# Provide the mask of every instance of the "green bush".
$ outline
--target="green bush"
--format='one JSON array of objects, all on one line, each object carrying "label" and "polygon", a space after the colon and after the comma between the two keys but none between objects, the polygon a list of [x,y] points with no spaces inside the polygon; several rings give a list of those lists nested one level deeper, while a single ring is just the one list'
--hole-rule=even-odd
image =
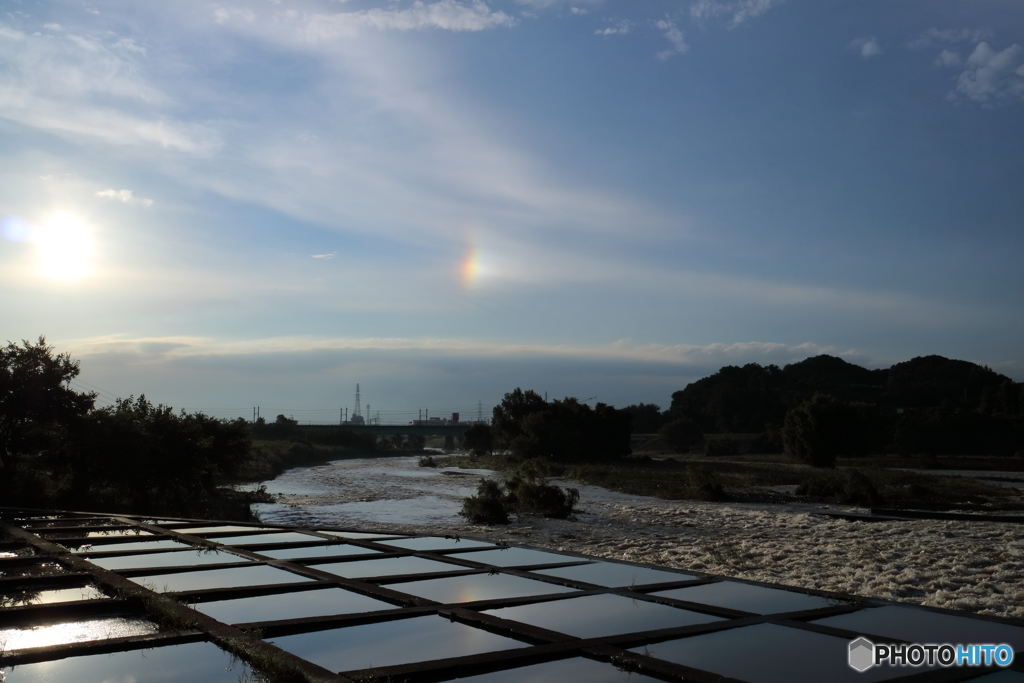
[{"label": "green bush", "polygon": [[509,520],[505,497],[498,483],[492,480],[486,479],[480,482],[476,495],[464,499],[462,513],[470,522],[478,524],[508,524]]}]

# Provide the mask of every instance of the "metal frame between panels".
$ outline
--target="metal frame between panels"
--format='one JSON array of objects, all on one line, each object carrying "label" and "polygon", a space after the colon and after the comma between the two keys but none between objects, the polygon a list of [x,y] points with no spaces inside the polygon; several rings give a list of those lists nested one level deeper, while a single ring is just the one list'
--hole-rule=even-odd
[{"label": "metal frame between panels", "polygon": [[[0,653],[0,668],[69,657],[203,641],[210,641],[245,661],[270,680],[304,679],[315,683],[369,681],[431,683],[574,657],[584,657],[665,681],[727,682],[735,679],[630,651],[634,648],[766,623],[852,641],[863,634],[810,621],[893,605],[1019,628],[1024,635],[1024,619],[995,618],[736,579],[728,581],[830,599],[826,606],[782,613],[760,614],[655,594],[663,591],[718,583],[728,578],[638,563],[632,566],[680,574],[680,580],[613,588],[535,572],[542,569],[569,567],[609,560],[527,546],[515,547],[547,553],[560,560],[534,565],[500,566],[474,559],[476,553],[506,546],[412,550],[387,545],[387,539],[419,537],[415,534],[349,538],[335,535],[359,530],[292,527],[169,518],[158,520],[141,516],[0,508],[0,528],[7,537],[0,552],[15,555],[0,559],[0,595],[23,591],[95,586],[111,598],[8,607],[0,611],[0,629],[118,616],[143,617],[153,620],[161,629],[151,634],[63,644]],[[268,643],[271,638],[434,615],[523,643],[523,647],[365,669],[332,671]],[[543,603],[557,603],[595,595],[615,595],[716,617],[718,621],[599,637],[583,638],[485,613],[489,610]],[[311,591],[334,587],[377,600],[388,606],[374,611],[227,624],[188,606],[226,600]],[[403,584],[439,578],[450,579],[499,574],[572,590],[567,592],[444,603],[403,592]],[[195,589],[161,593],[139,584],[146,576],[266,566],[295,575],[296,581]],[[446,564],[450,570],[346,578],[317,567],[352,562],[375,562],[398,558],[418,558]],[[1001,668],[953,668],[916,671],[886,680],[926,683],[967,681]],[[334,544],[364,551],[350,556],[279,559],[260,554],[274,550],[308,548],[314,551]],[[160,566],[162,555],[194,550],[237,556],[237,561]],[[105,569],[94,562],[119,557],[148,558],[145,568]],[[291,532],[309,536],[309,540],[275,541],[266,534]],[[181,547],[147,549],[137,544],[176,540]],[[1011,668],[1024,675],[1024,651]],[[222,545],[217,538],[234,539],[231,545]],[[219,525],[230,529],[195,531]],[[878,638],[884,642],[907,642],[892,638]]]}]

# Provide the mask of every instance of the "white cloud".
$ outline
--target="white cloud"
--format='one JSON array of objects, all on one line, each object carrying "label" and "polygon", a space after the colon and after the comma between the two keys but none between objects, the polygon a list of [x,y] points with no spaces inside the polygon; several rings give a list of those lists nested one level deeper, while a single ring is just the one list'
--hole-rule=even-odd
[{"label": "white cloud", "polygon": [[763,15],[773,7],[781,4],[784,0],[734,0],[730,1],[718,0],[696,0],[690,7],[690,13],[693,20],[701,21],[726,16],[730,17],[727,23],[729,28],[733,28],[743,22]]},{"label": "white cloud", "polygon": [[959,66],[962,62],[962,58],[959,53],[946,49],[944,49],[939,55],[936,60],[936,65],[946,67]]},{"label": "white cloud", "polygon": [[620,20],[615,26],[597,30],[595,31],[595,35],[605,36],[626,34],[630,32],[634,26],[632,23],[626,20]]},{"label": "white cloud", "polygon": [[960,74],[954,91],[950,95],[952,99],[962,96],[974,101],[984,103],[1009,97],[1024,98],[1024,48],[1015,44],[997,53],[985,42],[980,42],[966,62],[966,70]]},{"label": "white cloud", "polygon": [[0,116],[25,126],[44,130],[65,136],[87,136],[118,145],[155,145],[184,152],[205,153],[219,146],[217,134],[206,125],[179,121],[165,114],[164,110],[170,103],[169,98],[141,77],[141,65],[96,39],[72,34],[34,36],[0,25]]},{"label": "white cloud", "polygon": [[48,30],[55,31],[61,31],[63,27],[59,24],[53,23],[44,24],[43,28]]},{"label": "white cloud", "polygon": [[573,6],[575,7],[571,7],[571,13],[575,15],[584,15],[589,13],[589,10],[577,7]]},{"label": "white cloud", "polygon": [[938,44],[977,43],[986,38],[990,32],[979,29],[945,29],[931,28],[906,45],[910,49],[919,49]]},{"label": "white cloud", "polygon": [[851,46],[858,50],[861,56],[866,59],[879,55],[882,51],[881,47],[874,36],[866,36],[868,37],[858,38],[851,42]]},{"label": "white cloud", "polygon": [[318,254],[312,255],[311,258],[318,259],[332,259],[336,256],[336,252],[329,252],[331,253]]},{"label": "white cloud", "polygon": [[696,345],[636,344],[627,339],[601,345],[508,343],[448,338],[412,338],[276,337],[242,340],[234,340],[198,337],[127,338],[123,336],[104,336],[66,342],[70,352],[77,357],[114,353],[139,355],[153,360],[195,357],[218,357],[327,351],[371,350],[380,351],[425,351],[440,355],[483,357],[542,357],[644,361],[715,367],[738,362],[789,363],[822,353],[856,355],[856,351],[811,343],[791,344],[758,341]]},{"label": "white cloud", "polygon": [[672,44],[672,48],[658,52],[656,56],[660,60],[664,61],[676,55],[685,53],[689,48],[685,41],[683,32],[675,26],[674,22],[667,20],[661,20],[656,23],[656,27],[664,32],[665,38]]},{"label": "white cloud", "polygon": [[[417,0],[410,8],[399,10],[386,10],[378,8],[356,11],[314,15],[307,18],[306,39],[313,41],[331,40],[341,37],[356,35],[361,29],[409,31],[431,29],[437,29],[458,32],[473,32],[499,27],[510,27],[516,25],[517,19],[501,11],[494,12],[481,0],[472,0],[467,5],[453,0],[441,0],[429,4]],[[232,17],[217,15],[217,21],[222,24]]]},{"label": "white cloud", "polygon": [[108,189],[94,193],[96,197],[107,199],[118,200],[126,204],[134,204],[141,205],[147,208],[153,205],[153,199],[134,197],[132,190],[122,189],[120,190]]}]

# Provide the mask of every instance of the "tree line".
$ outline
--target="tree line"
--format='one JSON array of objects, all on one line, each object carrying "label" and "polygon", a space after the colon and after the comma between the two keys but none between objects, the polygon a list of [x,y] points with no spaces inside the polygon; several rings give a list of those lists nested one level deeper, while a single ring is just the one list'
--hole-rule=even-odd
[{"label": "tree line", "polygon": [[[782,450],[814,463],[828,464],[838,455],[858,456],[870,453],[895,453],[909,455],[1024,454],[1024,385],[981,365],[934,355],[914,358],[885,369],[870,370],[829,355],[820,355],[780,368],[774,365],[727,366],[673,394],[670,407],[663,412],[657,405],[640,404],[623,409],[633,415],[634,432],[646,433],[661,432],[674,447],[683,451],[702,441],[702,434],[753,434],[753,448]],[[735,442],[705,440],[707,447]]]},{"label": "tree line", "polygon": [[154,405],[143,396],[118,399],[111,407],[95,408],[96,393],[75,391],[69,383],[80,373],[79,362],[47,345],[43,336],[36,342],[10,343],[0,349],[0,498],[6,506],[49,507],[96,510],[128,510],[144,514],[238,516],[241,506],[217,490],[217,478],[231,475],[246,463],[252,450],[248,424],[244,419],[220,420],[201,413],[176,412],[168,406]]}]

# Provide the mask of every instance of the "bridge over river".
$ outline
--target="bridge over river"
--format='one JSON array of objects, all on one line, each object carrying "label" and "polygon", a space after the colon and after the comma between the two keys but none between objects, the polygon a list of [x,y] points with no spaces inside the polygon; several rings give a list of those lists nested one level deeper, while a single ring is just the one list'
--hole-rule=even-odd
[{"label": "bridge over river", "polygon": [[461,423],[445,423],[433,425],[429,424],[413,425],[406,424],[360,425],[349,424],[337,425],[301,425],[299,429],[312,431],[331,430],[347,430],[359,434],[371,434],[377,436],[406,435],[435,436],[461,436],[474,424],[467,422]]}]

